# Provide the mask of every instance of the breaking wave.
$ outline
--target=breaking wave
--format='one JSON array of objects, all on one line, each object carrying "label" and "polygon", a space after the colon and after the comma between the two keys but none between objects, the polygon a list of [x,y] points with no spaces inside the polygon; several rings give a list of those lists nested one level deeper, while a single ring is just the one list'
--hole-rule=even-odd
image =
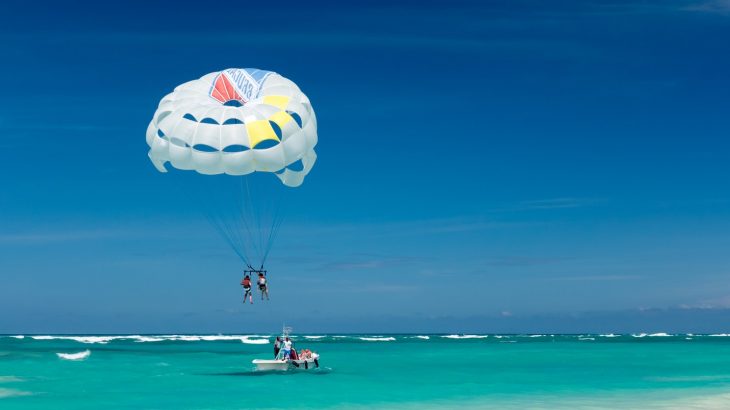
[{"label": "breaking wave", "polygon": [[189,342],[210,341],[240,341],[244,343],[263,344],[269,343],[268,336],[252,335],[146,335],[148,336],[138,335],[108,336],[62,336],[38,335],[29,337],[33,339],[41,341],[50,340],[68,340],[88,344],[106,344],[115,341],[132,341],[141,343],[148,342],[181,341]]},{"label": "breaking wave", "polygon": [[159,337],[154,337],[140,336],[134,341],[139,343],[144,342],[158,342],[163,341],[166,339]]},{"label": "breaking wave", "polygon": [[64,360],[77,361],[85,360],[87,358],[91,355],[91,351],[90,350],[86,350],[81,352],[75,353],[56,353],[58,357]]},{"label": "breaking wave", "polygon": [[244,337],[240,339],[242,343],[249,344],[254,344],[259,345],[266,344],[270,343],[268,339],[260,339],[262,338],[256,339],[251,339],[247,337]]},{"label": "breaking wave", "polygon": [[454,334],[450,335],[441,336],[442,338],[455,339],[481,339],[488,338],[488,335],[470,335],[472,334],[466,335],[461,335]]},{"label": "breaking wave", "polygon": [[[293,340],[302,342],[323,343],[340,343],[390,341],[433,342],[481,340],[486,343],[511,340],[521,343],[543,343],[547,341],[588,341],[593,340],[604,343],[621,340],[633,339],[637,342],[672,340],[693,340],[697,341],[730,337],[730,333],[700,334],[672,334],[663,332],[647,333],[619,334],[610,333],[598,334],[589,333],[581,334],[398,334],[302,335],[290,335]],[[83,344],[111,345],[129,343],[150,343],[157,344],[207,342],[240,343],[254,345],[263,345],[272,343],[274,336],[265,334],[241,334],[193,335],[179,334],[157,335],[150,335],[0,335],[0,340],[13,340],[13,343],[54,342],[73,342]],[[63,350],[65,346],[57,348]]]},{"label": "breaking wave", "polygon": [[105,344],[113,340],[120,339],[127,339],[135,337],[133,336],[31,336],[32,339],[37,340],[70,340],[82,343],[86,343],[91,344],[96,343],[101,344]]}]

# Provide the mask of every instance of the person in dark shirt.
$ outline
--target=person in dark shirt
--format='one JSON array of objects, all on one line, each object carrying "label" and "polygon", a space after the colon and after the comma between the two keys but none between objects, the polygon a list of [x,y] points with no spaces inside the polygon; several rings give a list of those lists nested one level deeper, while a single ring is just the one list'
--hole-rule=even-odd
[{"label": "person in dark shirt", "polygon": [[249,275],[245,275],[245,276],[241,283],[245,291],[243,301],[244,305],[246,301],[247,296],[248,297],[251,304],[253,303],[252,298],[252,290],[251,281]]},{"label": "person in dark shirt", "polygon": [[281,338],[277,336],[274,345],[274,357],[277,358],[280,350],[281,348]]}]

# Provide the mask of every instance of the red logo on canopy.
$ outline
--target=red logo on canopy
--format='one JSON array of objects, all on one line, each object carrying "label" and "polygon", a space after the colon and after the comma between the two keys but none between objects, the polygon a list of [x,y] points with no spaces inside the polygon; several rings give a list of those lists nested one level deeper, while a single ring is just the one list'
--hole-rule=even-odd
[{"label": "red logo on canopy", "polygon": [[242,104],[246,102],[235,89],[233,85],[225,73],[221,73],[215,81],[210,93],[211,97],[224,104],[228,102],[236,100]]}]

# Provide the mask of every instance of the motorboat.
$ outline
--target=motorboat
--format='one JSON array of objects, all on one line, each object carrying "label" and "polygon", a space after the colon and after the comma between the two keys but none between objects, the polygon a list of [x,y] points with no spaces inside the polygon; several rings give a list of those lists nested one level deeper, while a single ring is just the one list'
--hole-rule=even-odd
[{"label": "motorboat", "polygon": [[292,369],[300,369],[307,370],[317,368],[319,367],[319,356],[317,353],[313,353],[311,357],[304,359],[287,359],[283,358],[271,359],[255,359],[251,362],[256,366],[256,370],[265,371],[284,371]]},{"label": "motorboat", "polygon": [[[256,366],[256,370],[261,371],[285,371],[293,369],[300,369],[305,370],[314,369],[319,367],[319,354],[306,350],[301,351],[306,353],[303,357],[295,356],[295,358],[286,357],[282,349],[275,359],[255,359],[251,362]],[[281,339],[283,340],[290,336],[292,328],[290,327],[284,327],[282,333]]]}]

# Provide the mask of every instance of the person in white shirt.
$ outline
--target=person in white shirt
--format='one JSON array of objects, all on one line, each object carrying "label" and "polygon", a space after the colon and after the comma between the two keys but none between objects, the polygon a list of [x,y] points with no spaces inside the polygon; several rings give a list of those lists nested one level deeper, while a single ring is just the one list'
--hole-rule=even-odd
[{"label": "person in white shirt", "polygon": [[283,343],[282,351],[284,352],[284,357],[289,360],[291,353],[292,345],[292,341],[287,337],[286,337]]},{"label": "person in white shirt", "polygon": [[266,296],[266,300],[269,300],[268,285],[266,279],[266,278],[263,273],[259,273],[258,278],[258,286],[261,293],[261,297],[262,301],[264,299],[264,295]]}]

